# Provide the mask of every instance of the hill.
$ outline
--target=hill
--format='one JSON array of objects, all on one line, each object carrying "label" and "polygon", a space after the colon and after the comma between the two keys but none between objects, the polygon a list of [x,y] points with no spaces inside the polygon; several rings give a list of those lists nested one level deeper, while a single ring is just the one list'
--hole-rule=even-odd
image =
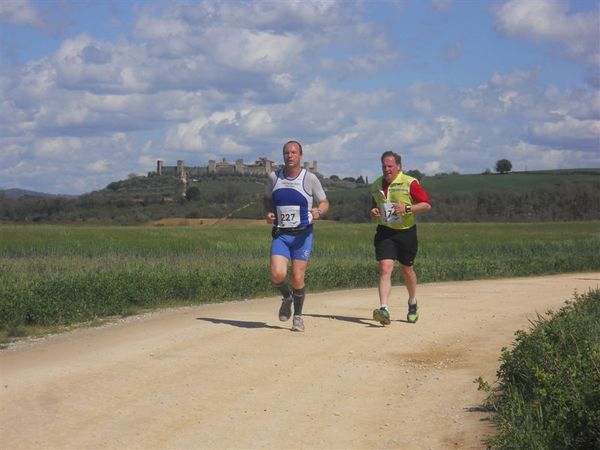
[{"label": "hill", "polygon": [[0,194],[2,194],[8,198],[14,199],[19,198],[25,196],[35,197],[54,198],[72,198],[77,196],[69,195],[59,195],[46,193],[22,189],[13,188],[9,189],[0,190]]},{"label": "hill", "polygon": [[511,191],[524,192],[544,186],[555,185],[563,181],[574,182],[590,182],[600,180],[600,169],[566,169],[560,170],[513,172],[504,174],[489,174],[449,175],[443,174],[430,177],[423,177],[420,181],[423,187],[430,193],[469,192],[471,193],[484,190],[489,190],[501,192]]},{"label": "hill", "polygon": [[[185,184],[175,177],[153,175],[136,177],[110,183],[106,188],[73,198],[29,196],[11,197],[0,191],[0,221],[9,222],[95,223],[130,224],[150,223],[168,218],[230,218],[263,219],[262,200],[265,182],[265,177],[232,174],[197,178]],[[433,208],[431,212],[418,218],[422,221],[447,222],[473,222],[569,220],[600,220],[600,169],[573,169],[569,170],[472,175],[444,174],[422,178],[421,182],[431,197]],[[326,219],[349,222],[369,222],[370,195],[368,185],[326,178],[321,180],[332,205]]]},{"label": "hill", "polygon": [[[419,221],[444,222],[515,222],[585,220],[600,220],[600,169],[570,169],[564,170],[518,172],[505,174],[480,174],[476,175],[442,174],[422,177],[420,182],[430,196],[433,208],[431,212],[419,217]],[[368,186],[358,186],[353,189],[336,189],[330,192],[329,197],[333,205],[330,216],[334,220],[354,222],[369,221],[368,208],[364,206],[370,204],[370,195]]]}]

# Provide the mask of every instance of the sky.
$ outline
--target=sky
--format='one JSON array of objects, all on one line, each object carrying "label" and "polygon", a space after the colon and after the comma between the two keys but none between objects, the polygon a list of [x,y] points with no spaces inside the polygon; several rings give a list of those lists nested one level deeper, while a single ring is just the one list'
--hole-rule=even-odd
[{"label": "sky", "polygon": [[80,194],[104,188],[109,183],[154,171],[159,158],[168,166],[182,160],[189,166],[207,166],[210,159],[253,163],[262,156],[281,164],[283,143],[294,138],[303,144],[305,162],[317,161],[320,174],[375,179],[381,172],[380,155],[389,149],[401,154],[404,170],[416,169],[428,175],[455,172],[466,174],[495,169],[496,160],[510,159],[513,171],[600,167],[600,0],[301,0],[252,1],[4,0],[0,3],[0,189],[19,188],[57,194]]}]

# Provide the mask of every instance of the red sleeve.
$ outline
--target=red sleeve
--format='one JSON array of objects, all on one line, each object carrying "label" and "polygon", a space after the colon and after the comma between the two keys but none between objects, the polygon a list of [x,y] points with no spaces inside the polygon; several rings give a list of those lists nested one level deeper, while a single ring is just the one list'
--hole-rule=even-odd
[{"label": "red sleeve", "polygon": [[422,203],[420,202],[428,203],[430,202],[428,194],[427,194],[416,179],[410,185],[410,194],[412,198],[414,203]]}]

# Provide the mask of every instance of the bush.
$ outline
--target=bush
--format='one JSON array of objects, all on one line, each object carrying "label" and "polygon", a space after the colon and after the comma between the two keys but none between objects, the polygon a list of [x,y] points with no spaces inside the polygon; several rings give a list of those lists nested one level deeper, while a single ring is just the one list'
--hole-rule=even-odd
[{"label": "bush", "polygon": [[534,329],[528,334],[522,331],[516,332],[516,343],[512,350],[503,349],[500,368],[498,372],[499,384],[498,389],[492,392],[487,384],[479,378],[480,388],[490,391],[485,404],[496,413],[493,418],[497,428],[497,434],[487,442],[489,448],[508,449],[600,449],[600,290],[594,290],[585,295],[577,296],[557,313],[549,313],[548,318],[539,317]]}]

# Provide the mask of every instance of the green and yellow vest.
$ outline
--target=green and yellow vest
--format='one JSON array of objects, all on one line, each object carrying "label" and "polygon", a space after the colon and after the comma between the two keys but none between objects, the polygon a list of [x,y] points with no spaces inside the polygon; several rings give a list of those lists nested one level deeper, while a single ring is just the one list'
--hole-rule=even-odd
[{"label": "green and yellow vest", "polygon": [[[387,197],[384,195],[382,187],[383,177],[379,176],[371,186],[371,196],[382,214],[386,216],[385,211],[388,210],[391,203],[403,203],[411,206],[413,202],[410,193],[410,184],[416,179],[400,172],[388,188],[388,193]],[[388,212],[389,221],[381,217],[377,217],[377,223],[396,229],[408,229],[415,225],[414,214],[410,213],[399,216],[391,216]],[[388,206],[386,209],[386,203]]]}]

